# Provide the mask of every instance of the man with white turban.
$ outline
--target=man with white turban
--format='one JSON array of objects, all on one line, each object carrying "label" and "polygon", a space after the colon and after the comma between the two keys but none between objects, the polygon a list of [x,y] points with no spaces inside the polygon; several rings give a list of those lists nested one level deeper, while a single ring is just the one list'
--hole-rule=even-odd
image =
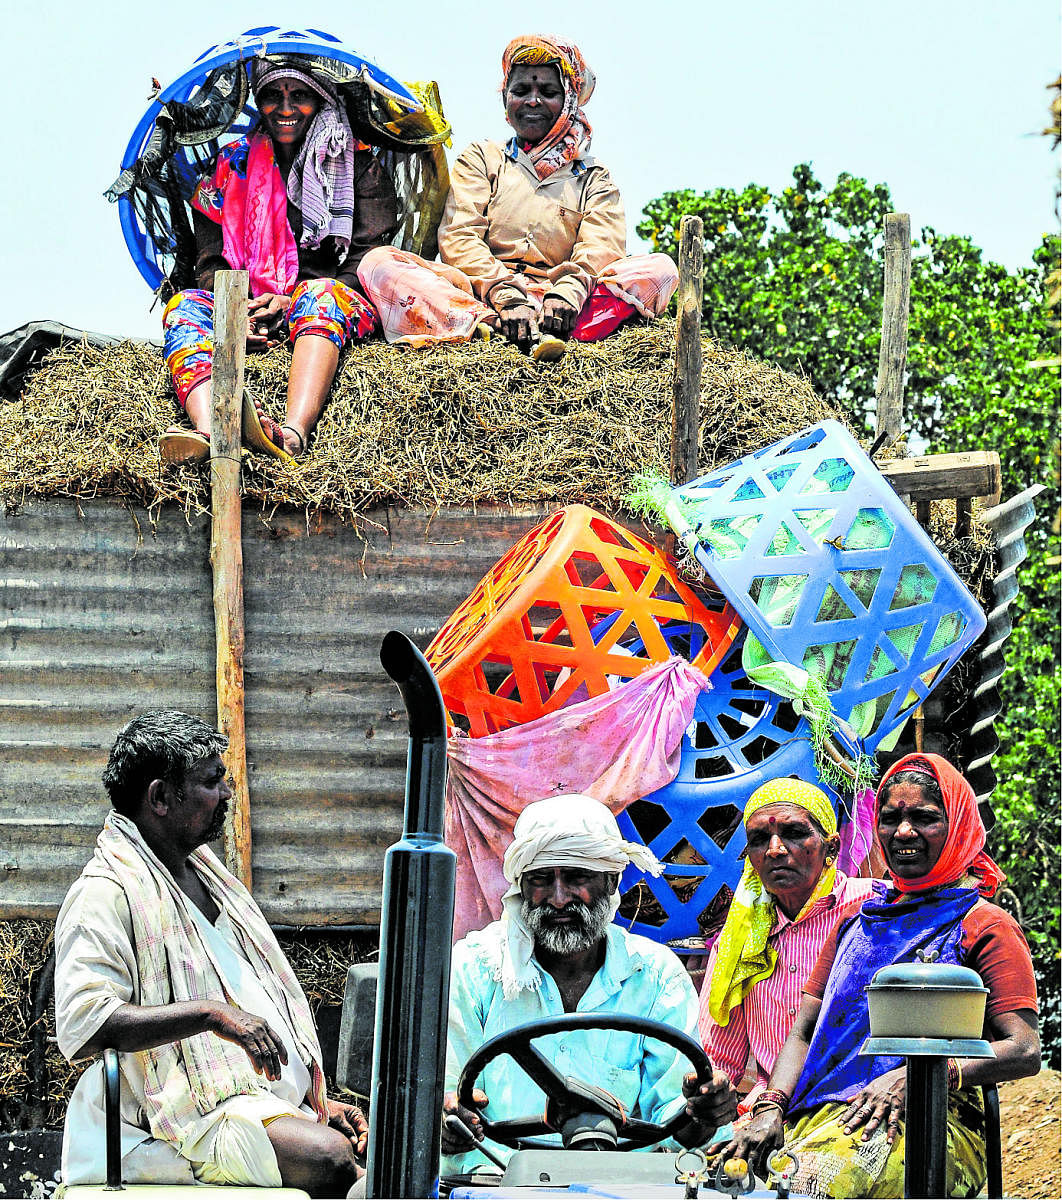
[{"label": "man with white turban", "polygon": [[[458,1104],[455,1090],[462,1065],[486,1040],[530,1021],[570,1013],[620,1014],[657,1020],[697,1039],[697,997],[685,969],[670,949],[612,923],[619,905],[618,880],[628,863],[656,875],[662,868],[647,847],[624,840],[608,807],[582,794],[538,800],[520,814],[502,868],[509,885],[500,920],[458,942],[453,951],[443,1124],[443,1173],[452,1175],[486,1165],[475,1148],[482,1143],[503,1159],[512,1151],[484,1139],[478,1113]],[[703,1144],[735,1114],[733,1090],[720,1072],[700,1087],[681,1053],[662,1042],[618,1030],[588,1029],[543,1037],[534,1044],[562,1073],[605,1088],[628,1112],[637,1111],[642,1120],[664,1124],[685,1108],[695,1129],[693,1140]],[[543,1092],[505,1055],[485,1066],[474,1100],[493,1122],[543,1110]],[[474,1135],[466,1139],[445,1118],[456,1114]]]}]

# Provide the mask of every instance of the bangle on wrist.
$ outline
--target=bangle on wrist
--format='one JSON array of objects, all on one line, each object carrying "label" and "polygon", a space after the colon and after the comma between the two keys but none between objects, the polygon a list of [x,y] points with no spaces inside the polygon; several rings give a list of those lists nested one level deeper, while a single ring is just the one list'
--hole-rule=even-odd
[{"label": "bangle on wrist", "polygon": [[962,1069],[958,1059],[950,1057],[947,1061],[947,1085],[949,1091],[957,1091],[962,1089]]},{"label": "bangle on wrist", "polygon": [[783,1115],[787,1112],[791,1098],[783,1091],[779,1089],[767,1088],[762,1091],[753,1106],[753,1114],[757,1111],[761,1105],[777,1107]]}]

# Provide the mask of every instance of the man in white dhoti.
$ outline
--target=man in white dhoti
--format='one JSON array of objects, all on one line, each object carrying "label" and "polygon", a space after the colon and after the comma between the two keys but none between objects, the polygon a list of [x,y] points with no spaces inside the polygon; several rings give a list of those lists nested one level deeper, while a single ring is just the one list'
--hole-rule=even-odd
[{"label": "man in white dhoti", "polygon": [[[222,755],[228,740],[205,722],[176,711],[156,710],[133,720],[118,734],[102,779],[113,802],[92,858],[67,895],[57,920],[55,993],[58,1040],[62,1053],[76,1063],[111,1046],[120,1052],[122,1169],[126,1180],[300,1187],[315,1196],[344,1195],[362,1172],[356,1160],[364,1151],[368,1128],[359,1109],[327,1098],[317,1035],[305,996],[268,924],[248,892],[205,845],[220,835],[230,795]],[[84,1072],[69,1103],[63,1146],[63,1179],[73,1184],[105,1181],[102,1062]]]}]

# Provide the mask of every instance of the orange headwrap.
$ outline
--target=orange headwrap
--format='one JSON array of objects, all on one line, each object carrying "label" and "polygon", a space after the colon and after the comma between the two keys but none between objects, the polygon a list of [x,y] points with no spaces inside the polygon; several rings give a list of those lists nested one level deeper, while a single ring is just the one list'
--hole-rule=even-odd
[{"label": "orange headwrap", "polygon": [[933,754],[909,754],[893,765],[884,775],[877,790],[877,807],[890,779],[902,771],[918,771],[933,776],[939,785],[949,826],[946,841],[938,860],[926,875],[913,879],[894,878],[891,883],[899,892],[917,892],[953,883],[968,873],[978,878],[980,895],[991,897],[1007,877],[983,850],[986,834],[972,787],[957,769],[941,756]]},{"label": "orange headwrap", "polygon": [[576,45],[545,35],[525,35],[514,39],[506,47],[502,58],[503,94],[507,88],[511,72],[515,66],[552,64],[557,67],[565,93],[562,110],[553,126],[538,145],[526,149],[540,179],[544,179],[588,150],[592,129],[582,109],[594,90],[595,78]]}]

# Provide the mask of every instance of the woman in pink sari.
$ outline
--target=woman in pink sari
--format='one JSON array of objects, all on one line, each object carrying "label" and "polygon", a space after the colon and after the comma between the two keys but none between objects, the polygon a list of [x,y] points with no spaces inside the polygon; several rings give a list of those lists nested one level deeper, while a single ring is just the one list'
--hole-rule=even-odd
[{"label": "woman in pink sari", "polygon": [[602,339],[630,318],[660,316],[678,285],[673,261],[662,253],[625,257],[625,218],[619,193],[607,169],[589,155],[591,128],[583,110],[594,88],[594,77],[576,46],[533,34],[512,40],[502,59],[504,114],[515,135],[505,146],[491,141],[474,142],[456,161],[439,237],[441,265],[389,247],[371,250],[362,261],[358,278],[380,315],[387,341],[416,345],[464,341],[493,328],[535,358],[560,358],[568,340],[591,341]]},{"label": "woman in pink sari", "polygon": [[294,56],[281,61],[255,59],[250,72],[260,121],[253,131],[221,149],[211,174],[200,182],[192,198],[196,242],[195,287],[176,294],[163,314],[165,360],[193,429],[170,428],[159,441],[163,462],[195,462],[209,456],[213,338],[214,275],[218,269],[246,269],[249,275],[247,347],[264,350],[287,336],[293,344],[285,423],[277,426],[245,392],[242,434],[247,445],[282,458],[302,453],[325,404],[343,345],[378,328],[377,315],[362,293],[357,272],[367,250],[392,240],[399,221],[393,182],[368,147],[353,136],[343,104],[332,85],[310,71],[307,60]]}]

